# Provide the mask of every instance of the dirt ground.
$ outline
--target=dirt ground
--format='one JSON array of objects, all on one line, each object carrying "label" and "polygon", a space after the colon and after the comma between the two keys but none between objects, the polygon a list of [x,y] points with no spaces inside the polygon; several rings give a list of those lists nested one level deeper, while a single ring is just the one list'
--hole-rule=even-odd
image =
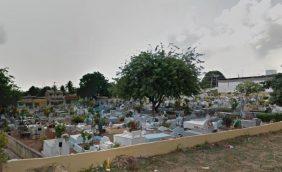
[{"label": "dirt ground", "polygon": [[[130,168],[136,170],[127,170],[130,171],[144,171],[167,172],[165,171],[177,172],[210,171],[216,172],[251,171],[267,171],[282,172],[282,131],[278,132],[256,136],[246,136],[214,144],[206,144],[200,145],[194,148],[176,151],[167,155],[155,156],[156,157],[138,159],[133,166],[133,163]],[[124,169],[122,170],[112,170],[115,171],[125,171]]]}]

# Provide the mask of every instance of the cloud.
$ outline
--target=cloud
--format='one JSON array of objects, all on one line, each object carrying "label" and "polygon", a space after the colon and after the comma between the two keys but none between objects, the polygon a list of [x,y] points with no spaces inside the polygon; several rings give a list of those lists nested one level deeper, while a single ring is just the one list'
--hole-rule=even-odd
[{"label": "cloud", "polygon": [[[231,8],[223,10],[221,14],[214,19],[211,25],[207,26],[192,23],[191,26],[175,38],[171,40],[178,44],[183,45],[192,43],[207,55],[206,66],[209,69],[220,69],[229,72],[229,76],[239,73],[242,75],[246,72],[250,74],[258,74],[257,71],[261,71],[267,68],[280,68],[273,64],[265,63],[267,58],[271,57],[271,61],[280,64],[282,63],[281,55],[277,52],[281,52],[282,48],[282,5],[281,1],[275,3],[270,0],[241,0]],[[254,66],[249,66],[251,62]]]},{"label": "cloud", "polygon": [[6,34],[4,29],[3,26],[0,26],[0,44],[4,44],[6,41]]}]

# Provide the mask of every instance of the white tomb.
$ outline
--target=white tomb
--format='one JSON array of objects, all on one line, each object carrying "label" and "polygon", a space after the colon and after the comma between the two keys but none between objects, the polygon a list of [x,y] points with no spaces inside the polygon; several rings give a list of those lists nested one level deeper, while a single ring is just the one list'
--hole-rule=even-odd
[{"label": "white tomb", "polygon": [[44,140],[43,147],[43,149],[42,153],[45,157],[49,157],[61,155],[68,155],[70,152],[70,147],[68,141],[62,138],[60,138],[56,139]]},{"label": "white tomb", "polygon": [[144,138],[141,130],[136,130],[138,131],[134,131],[130,132],[124,131],[124,133],[120,134],[116,134],[113,136],[114,142],[114,143],[118,143],[119,144],[122,146],[126,146],[142,143],[146,142]]}]

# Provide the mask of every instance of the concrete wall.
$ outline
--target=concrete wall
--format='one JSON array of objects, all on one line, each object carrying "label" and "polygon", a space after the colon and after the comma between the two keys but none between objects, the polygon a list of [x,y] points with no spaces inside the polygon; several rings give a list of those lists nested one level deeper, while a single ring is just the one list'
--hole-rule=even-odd
[{"label": "concrete wall", "polygon": [[25,145],[19,141],[12,137],[8,135],[7,134],[8,141],[8,145],[7,145],[9,149],[13,151],[14,153],[20,157],[25,159],[28,158],[39,158],[43,157],[42,154],[35,150]]},{"label": "concrete wall", "polygon": [[47,158],[35,159],[15,160],[9,161],[3,168],[4,172],[12,172],[35,171],[35,169],[41,171],[48,169],[53,172],[54,167],[66,170],[70,172],[75,172],[88,167],[92,164],[97,165],[101,164],[104,160],[108,159],[112,159],[117,156],[122,155],[127,155],[137,157],[146,157],[156,155],[165,154],[173,151],[180,147],[192,147],[198,144],[202,144],[206,142],[212,143],[240,136],[247,135],[255,135],[270,132],[282,130],[282,122],[279,122],[270,124],[256,127],[241,129],[209,134],[190,137],[185,137],[176,139],[150,143],[136,145],[97,152],[93,152],[77,154],[66,156]]}]

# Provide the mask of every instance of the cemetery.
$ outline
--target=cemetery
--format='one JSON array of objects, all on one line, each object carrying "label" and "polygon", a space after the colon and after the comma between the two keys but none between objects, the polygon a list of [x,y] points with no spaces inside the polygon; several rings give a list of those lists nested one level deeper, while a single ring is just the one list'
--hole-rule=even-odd
[{"label": "cemetery", "polygon": [[[27,159],[38,158],[51,162],[68,157],[70,162],[80,157],[86,158],[83,164],[89,165],[90,160],[88,156],[105,155],[94,160],[96,164],[108,157],[112,158],[126,151],[129,155],[140,156],[149,156],[168,153],[180,149],[181,145],[185,147],[195,146],[209,140],[215,142],[249,134],[263,133],[280,129],[282,120],[281,83],[282,74],[265,77],[269,79],[259,83],[250,81],[245,78],[243,83],[236,83],[236,87],[230,92],[221,92],[218,86],[218,80],[207,75],[199,83],[200,66],[198,66],[201,61],[197,60],[201,55],[196,53],[194,49],[188,49],[187,52],[174,50],[166,52],[162,46],[157,46],[154,51],[142,52],[138,55],[131,58],[131,62],[124,66],[115,82],[111,83],[99,72],[87,73],[80,79],[79,88],[74,88],[70,80],[66,86],[62,85],[60,91],[55,84],[51,87],[37,88],[33,86],[25,93],[19,93],[25,95],[8,101],[14,101],[10,105],[0,106],[0,124],[1,134],[7,137],[9,145],[3,144],[6,150],[14,153],[16,158],[9,159]],[[5,70],[3,75],[7,75]],[[8,162],[12,164],[13,160]],[[13,90],[9,90],[14,94]]]},{"label": "cemetery", "polygon": [[[37,151],[44,157],[48,157],[111,149],[113,148],[172,139],[180,137],[200,135],[217,132],[257,126],[267,124],[272,122],[281,121],[281,107],[267,104],[267,94],[264,92],[250,95],[246,98],[232,93],[226,94],[216,94],[209,92],[204,92],[196,96],[188,97],[182,97],[179,99],[167,99],[161,104],[158,114],[151,114],[152,109],[149,101],[145,101],[140,109],[139,101],[118,99],[114,100],[105,98],[99,101],[95,100],[80,99],[69,104],[64,104],[60,97],[60,103],[55,105],[51,104],[44,106],[18,106],[18,116],[9,117],[1,114],[1,121],[6,128],[8,134],[29,147]],[[266,113],[273,112],[272,116]]]}]

